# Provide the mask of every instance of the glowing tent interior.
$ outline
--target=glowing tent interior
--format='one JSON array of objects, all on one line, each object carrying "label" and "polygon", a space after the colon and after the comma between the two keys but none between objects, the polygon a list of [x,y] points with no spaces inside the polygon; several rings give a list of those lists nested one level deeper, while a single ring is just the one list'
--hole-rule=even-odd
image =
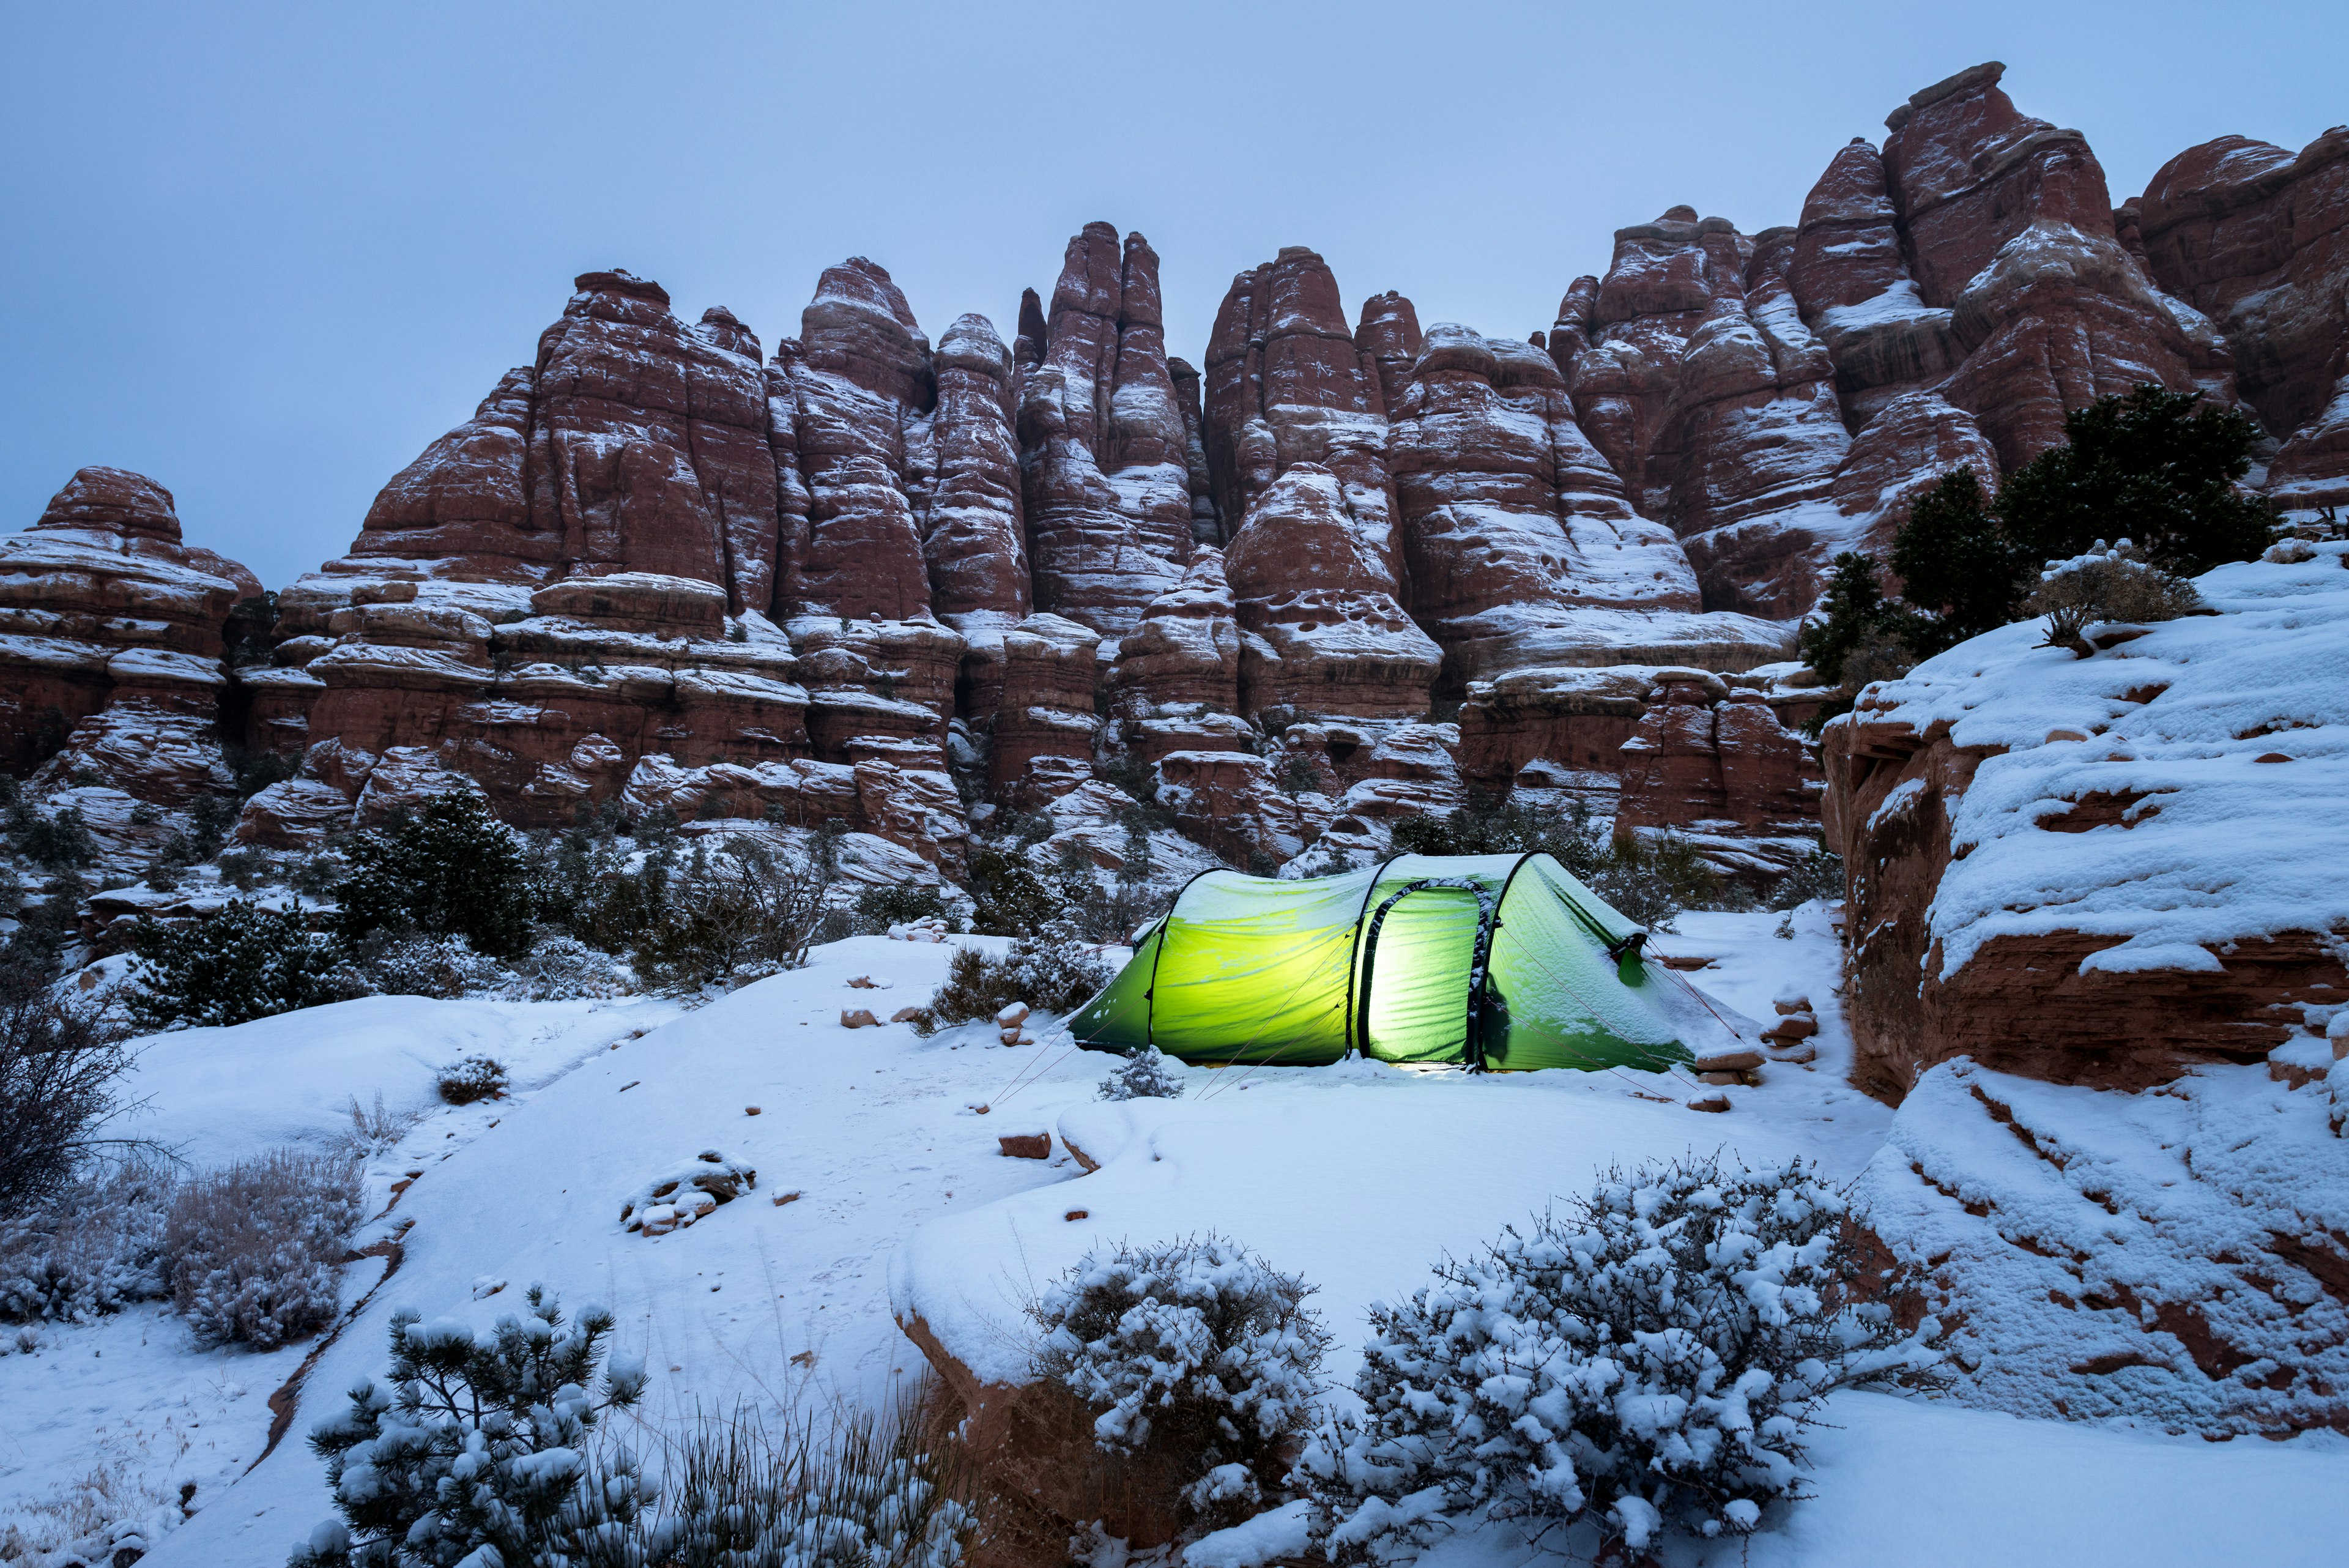
[{"label": "glowing tent interior", "polygon": [[1473,1070],[1628,1066],[1656,1069],[1691,1059],[1693,993],[1644,953],[1645,933],[1599,898],[1549,855],[1396,857],[1371,869],[1307,880],[1277,880],[1217,869],[1189,882],[1110,985],[1070,1021],[1078,1044],[1126,1054],[1149,1044],[1191,1064],[1328,1065],[1354,1054],[1390,1063],[1456,1063]]}]

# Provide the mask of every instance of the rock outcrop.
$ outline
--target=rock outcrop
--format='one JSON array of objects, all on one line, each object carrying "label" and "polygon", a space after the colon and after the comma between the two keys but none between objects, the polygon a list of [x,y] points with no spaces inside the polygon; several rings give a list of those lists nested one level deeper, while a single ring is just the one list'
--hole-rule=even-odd
[{"label": "rock outcrop", "polygon": [[2239,390],[2273,435],[2288,442],[2271,469],[2272,491],[2289,505],[2316,506],[2349,501],[2349,127],[2335,127],[2295,154],[2241,136],[2226,136],[2186,151],[2158,170],[2137,202],[2122,212],[2133,220],[2146,264],[2158,285],[2215,321],[2230,349]]},{"label": "rock outcrop", "polygon": [[1619,833],[1669,827],[1689,839],[1717,870],[1758,887],[1767,886],[1815,845],[1821,788],[1805,738],[1784,726],[1760,691],[1729,688],[1699,671],[1662,671],[1637,730],[1620,749],[1620,791],[1613,825]]},{"label": "rock outcrop", "polygon": [[171,493],[142,474],[93,466],[77,472],[27,530],[0,542],[0,763],[19,774],[42,764],[57,784],[103,784],[148,803],[175,805],[231,787],[216,723],[227,681],[225,640],[239,604],[258,600],[262,586],[243,566],[185,542]]},{"label": "rock outcrop", "polygon": [[2349,576],[2335,542],[2301,551],[2302,560],[2224,566],[2196,581],[2213,615],[2122,629],[2085,658],[2044,645],[2037,623],[2009,625],[1862,693],[1856,711],[1826,726],[1826,836],[1847,867],[1851,985],[1847,1000],[1863,1087],[1897,1098],[1929,1067],[1963,1054],[1993,1070],[2060,1082],[2140,1089],[2208,1061],[2256,1061],[2349,987],[2342,959],[2349,900],[2333,868],[2349,848],[2332,803],[2349,783],[2329,737],[2349,732],[2343,681],[2328,679],[2349,649]]}]

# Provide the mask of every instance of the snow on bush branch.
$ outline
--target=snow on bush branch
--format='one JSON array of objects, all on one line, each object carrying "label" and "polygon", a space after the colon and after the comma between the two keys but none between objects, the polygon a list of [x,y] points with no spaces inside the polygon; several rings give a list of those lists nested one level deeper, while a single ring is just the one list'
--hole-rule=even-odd
[{"label": "snow on bush branch", "polygon": [[1357,1388],[1365,1414],[1331,1422],[1299,1464],[1321,1507],[1320,1529],[1334,1559],[1379,1561],[1408,1556],[1469,1513],[1586,1525],[1598,1540],[1645,1550],[1670,1529],[1710,1536],[1753,1532],[1765,1504],[1800,1497],[1801,1435],[1831,1389],[1932,1377],[1940,1325],[1930,1318],[1906,1334],[1864,1283],[1843,1198],[1802,1160],[1757,1170],[1695,1156],[1628,1175],[1611,1169],[1592,1194],[1491,1244],[1482,1258],[1440,1263],[1434,1282],[1398,1307],[1376,1307]]},{"label": "snow on bush branch", "polygon": [[1323,1384],[1319,1368],[1330,1342],[1318,1314],[1302,1304],[1313,1287],[1274,1269],[1234,1242],[1211,1235],[1090,1254],[1045,1293],[1034,1313],[1044,1332],[1038,1368],[1094,1410],[1096,1446],[1112,1456],[1151,1455],[1168,1463],[1179,1479],[1181,1511],[1187,1527],[1211,1529],[1237,1523],[1275,1500],[1300,1438],[1310,1427]]}]

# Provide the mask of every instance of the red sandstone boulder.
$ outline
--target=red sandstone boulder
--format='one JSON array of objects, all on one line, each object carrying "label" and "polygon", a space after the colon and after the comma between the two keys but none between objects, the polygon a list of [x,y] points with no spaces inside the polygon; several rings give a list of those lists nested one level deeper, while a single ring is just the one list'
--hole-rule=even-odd
[{"label": "red sandstone boulder", "polygon": [[1123,748],[1148,763],[1173,751],[1247,750],[1257,733],[1238,714],[1242,634],[1220,551],[1197,550],[1183,583],[1154,598],[1134,630],[1120,640],[1116,659],[1105,677],[1117,720],[1117,740]]}]

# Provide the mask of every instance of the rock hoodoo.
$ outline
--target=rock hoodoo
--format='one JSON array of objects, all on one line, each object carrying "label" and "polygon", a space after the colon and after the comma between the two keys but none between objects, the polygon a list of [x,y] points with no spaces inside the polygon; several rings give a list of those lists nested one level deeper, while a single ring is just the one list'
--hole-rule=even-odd
[{"label": "rock hoodoo", "polygon": [[1886,137],[1837,149],[1793,222],[1750,234],[1682,205],[1618,231],[1605,270],[1571,281],[1549,326],[1520,338],[1435,320],[1392,290],[1347,305],[1324,258],[1294,245],[1232,279],[1195,368],[1170,355],[1156,250],[1103,222],[1070,237],[1053,286],[1020,299],[1010,329],[964,315],[933,342],[885,267],[858,257],[824,270],[795,331],[771,348],[722,306],[682,317],[660,286],[617,270],[586,273],[528,362],[383,487],[346,554],[280,592],[268,627],[249,574],[181,541],[167,492],[132,474],[85,469],[10,552],[0,745],[50,781],[102,776],[158,802],[232,787],[224,743],[301,762],[298,774],[252,798],[239,833],[261,844],[305,844],[440,788],[477,788],[511,821],[550,826],[603,808],[842,826],[952,873],[978,805],[1044,814],[1099,864],[1118,855],[1120,802],[1147,796],[1200,842],[1254,864],[1383,854],[1395,820],[1484,794],[1588,801],[1627,828],[1689,833],[1719,867],[1760,882],[1800,852],[1818,774],[1793,725],[1821,700],[1789,655],[1837,550],[1885,550],[1917,494],[1959,465],[1990,483],[2059,439],[2065,412],[2147,380],[2246,403],[2276,443],[2253,482],[2302,515],[2349,498],[2349,328],[2344,314],[2349,132],[2333,130],[2297,154],[2233,136],[2183,152],[2117,210],[2084,137],[2023,114],[1991,63],[1925,88],[1890,116]]}]

